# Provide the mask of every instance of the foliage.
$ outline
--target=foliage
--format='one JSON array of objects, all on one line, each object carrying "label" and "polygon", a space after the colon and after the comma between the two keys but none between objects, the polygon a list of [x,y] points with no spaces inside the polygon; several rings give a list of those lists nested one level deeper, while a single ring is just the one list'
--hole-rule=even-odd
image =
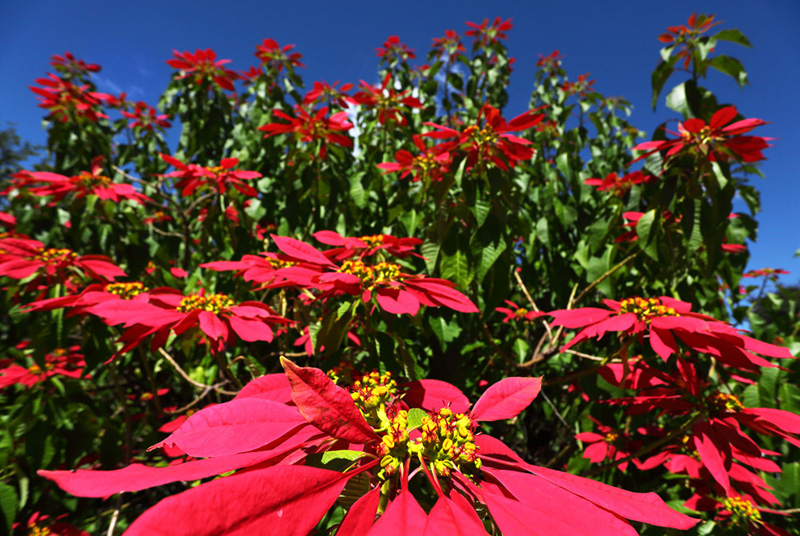
[{"label": "foliage", "polygon": [[[707,37],[714,16],[692,15],[686,26],[670,27],[652,80],[654,105],[673,75],[689,75],[666,93],[670,118],[645,142],[624,99],[601,96],[588,76],[568,77],[558,50],[539,59],[529,110],[513,117],[504,110],[514,62],[505,46],[510,19],[469,23],[464,38],[452,30],[435,40],[424,65],[412,64],[417,54],[392,35],[378,50],[378,85],[317,82],[305,93],[299,53],[268,38],[255,47],[259,65],[237,72],[211,50],[176,52],[167,62],[175,70],[157,106],[95,91],[90,74],[101,69],[65,53],[34,89],[46,113],[48,162],[4,177],[0,273],[5,320],[0,326],[0,403],[5,408],[0,446],[0,516],[16,534],[101,532],[214,534],[269,530],[277,534],[457,533],[650,534],[674,533],[787,534],[799,527],[787,513],[796,508],[800,437],[797,292],[775,285],[776,269],[743,273],[759,210],[758,191],[748,182],[769,143],[760,133],[766,121],[745,117],[701,85],[710,67],[746,85],[746,73],[737,59],[715,52],[724,41],[750,46],[743,34],[729,28]],[[731,214],[736,196],[747,202],[749,214]]]}]

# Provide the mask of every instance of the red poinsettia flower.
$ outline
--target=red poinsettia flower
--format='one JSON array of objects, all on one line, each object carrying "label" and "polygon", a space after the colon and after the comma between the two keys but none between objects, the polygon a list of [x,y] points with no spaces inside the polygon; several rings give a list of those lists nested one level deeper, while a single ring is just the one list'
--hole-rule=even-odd
[{"label": "red poinsettia flower", "polygon": [[69,308],[71,315],[87,314],[91,308],[104,302],[122,300],[149,301],[149,288],[138,282],[119,282],[103,284],[98,283],[90,285],[79,293],[66,296],[40,300],[27,304],[22,308],[25,312],[48,311],[63,308]]},{"label": "red poinsettia flower", "polygon": [[248,342],[273,340],[274,334],[271,326],[292,323],[279,316],[268,306],[260,302],[250,301],[237,303],[225,294],[207,294],[203,292],[187,295],[175,289],[162,287],[148,291],[149,300],[112,300],[87,308],[87,312],[99,316],[110,325],[123,324],[126,330],[118,341],[126,344],[114,355],[119,355],[130,350],[152,335],[151,348],[155,350],[165,344],[170,332],[180,335],[197,326],[206,336],[212,351],[219,352],[238,338]]},{"label": "red poinsettia flower", "polygon": [[538,317],[547,315],[544,313],[526,309],[509,300],[504,300],[505,302],[510,308],[504,307],[498,307],[494,309],[506,315],[502,322],[507,323],[513,321],[525,320],[529,322]]},{"label": "red poinsettia flower", "polygon": [[122,115],[132,120],[127,127],[135,130],[139,129],[153,132],[155,127],[162,128],[171,128],[171,123],[167,120],[171,117],[166,114],[158,114],[155,108],[142,101],[135,102],[135,104],[132,112],[122,111]]},{"label": "red poinsettia flower", "polygon": [[668,27],[666,33],[660,35],[658,39],[661,43],[672,44],[679,47],[675,55],[679,58],[683,58],[683,68],[687,70],[693,59],[692,52],[687,45],[688,42],[694,41],[702,34],[720,22],[714,22],[714,15],[702,15],[698,16],[695,11],[688,19],[686,26],[682,25]]},{"label": "red poinsettia flower", "polygon": [[[74,526],[66,522],[59,520],[66,516],[66,514],[59,516],[54,520],[50,520],[50,516],[41,514],[40,512],[35,512],[29,519],[25,526],[30,536],[91,536],[89,533]],[[23,526],[22,524],[17,522],[11,525],[12,531]]]},{"label": "red poinsettia flower", "polygon": [[257,255],[244,255],[240,261],[216,261],[200,265],[200,267],[220,272],[229,271],[236,271],[236,275],[249,282],[257,283],[261,286],[267,285],[271,288],[290,286],[310,287],[314,277],[324,272],[323,266],[317,262],[310,263],[301,261],[292,256],[267,252]]},{"label": "red poinsettia flower", "polygon": [[[635,396],[609,400],[608,403],[625,406],[629,414],[642,414],[659,411],[683,422],[690,422],[691,426],[675,448],[663,450],[642,464],[641,468],[646,469],[672,460],[671,471],[678,472],[689,470],[692,477],[702,469],[706,470],[728,497],[732,492],[731,480],[738,480],[767,489],[766,484],[757,476],[742,476],[743,468],[733,462],[752,466],[756,470],[779,470],[776,465],[764,457],[772,452],[761,448],[741,430],[743,426],[764,435],[775,435],[800,447],[800,416],[790,412],[769,408],[746,408],[735,395],[710,389],[710,384],[699,377],[691,362],[678,357],[676,370],[666,373],[650,367],[642,359],[632,363],[632,370],[626,371],[624,365],[616,364],[606,365],[600,374],[613,385],[624,386],[637,391]],[[673,460],[687,449],[698,463],[688,460]]]},{"label": "red poinsettia flower", "polygon": [[254,188],[241,181],[259,178],[262,176],[259,172],[233,169],[238,165],[238,158],[226,158],[222,159],[219,166],[206,167],[193,164],[186,164],[168,155],[160,154],[163,160],[177,169],[163,176],[180,178],[175,187],[181,190],[181,194],[185,196],[191,195],[197,190],[204,187],[210,187],[220,194],[225,194],[231,186],[241,193],[247,196],[257,196],[258,192]]},{"label": "red poinsettia flower", "polygon": [[767,268],[751,270],[742,275],[743,277],[748,278],[764,277],[766,279],[776,282],[780,275],[789,275],[791,272],[781,269],[775,269],[767,267]]},{"label": "red poinsettia flower", "polygon": [[266,132],[265,138],[281,134],[293,135],[303,142],[313,142],[317,141],[324,142],[318,156],[323,159],[326,154],[326,144],[331,143],[349,148],[353,147],[353,140],[341,132],[350,130],[354,125],[347,120],[347,112],[340,111],[327,118],[328,107],[323,107],[311,114],[304,107],[295,106],[296,117],[292,117],[280,110],[273,110],[274,115],[287,121],[287,123],[268,123],[257,129]]},{"label": "red poinsettia flower", "polygon": [[35,276],[30,285],[34,286],[46,282],[50,284],[66,280],[70,275],[83,274],[93,279],[104,281],[113,281],[117,277],[123,277],[127,275],[107,257],[99,255],[89,255],[81,256],[68,249],[45,248],[44,244],[35,240],[24,238],[5,238],[0,240],[0,276],[5,276],[12,279],[21,280]]},{"label": "red poinsettia flower", "polygon": [[86,365],[83,354],[80,353],[80,346],[74,346],[67,349],[56,349],[44,356],[44,366],[41,366],[29,357],[27,367],[11,363],[0,369],[0,389],[18,384],[28,388],[53,376],[63,376],[71,378],[80,378],[83,374],[83,370]]},{"label": "red poinsettia flower", "polygon": [[490,25],[487,18],[480,24],[467,21],[466,23],[471,29],[466,31],[464,35],[473,37],[473,46],[482,45],[486,45],[490,43],[494,43],[501,39],[507,39],[507,34],[505,33],[513,27],[511,18],[504,21],[498,15]]},{"label": "red poinsettia flower", "polygon": [[296,46],[292,44],[280,47],[276,41],[270,38],[265,38],[261,44],[256,46],[256,50],[255,55],[263,64],[272,68],[279,72],[285,67],[289,69],[296,67],[306,67],[299,61],[302,57],[302,54],[296,52],[288,53]]},{"label": "red poinsettia flower", "polygon": [[413,142],[420,151],[416,156],[404,149],[398,150],[395,154],[396,162],[385,162],[376,165],[386,173],[399,172],[401,179],[411,175],[413,181],[436,181],[441,180],[443,175],[449,171],[451,162],[451,156],[448,150],[449,144],[440,144],[429,148],[425,143],[420,135],[414,134],[412,138]]},{"label": "red poinsettia flower", "polygon": [[465,53],[465,48],[461,41],[461,37],[458,33],[451,29],[445,30],[445,36],[438,38],[433,38],[432,51],[435,52],[437,59],[441,59],[443,55],[447,55],[447,61],[451,63],[455,63],[461,53]]},{"label": "red poinsettia flower", "polygon": [[[136,464],[117,471],[39,471],[67,491],[78,496],[101,497],[124,491],[134,491],[181,480],[194,480],[246,468],[230,476],[217,479],[161,501],[136,520],[128,530],[129,535],[148,534],[169,520],[170,533],[194,535],[268,531],[279,536],[308,534],[332,506],[348,482],[358,477],[364,492],[347,511],[338,532],[346,534],[406,534],[411,530],[427,534],[485,534],[485,522],[506,534],[534,534],[527,527],[535,517],[537,530],[555,536],[588,532],[599,535],[637,534],[626,519],[681,529],[691,528],[697,521],[672,510],[653,494],[636,494],[568,474],[527,464],[497,439],[476,432],[480,422],[510,419],[527,407],[540,391],[541,378],[508,378],[488,388],[472,409],[461,391],[443,381],[423,380],[399,387],[389,374],[366,374],[347,389],[338,386],[323,372],[281,359],[286,375],[268,375],[250,382],[232,401],[198,411],[165,440],[152,447],[171,446],[203,459],[155,469]],[[425,513],[410,490],[409,481],[419,474],[437,497],[432,509]],[[341,456],[341,449],[348,449],[349,468],[342,472],[313,467],[314,455]],[[221,496],[236,496],[238,501],[220,500]],[[384,506],[376,522],[380,501]]]},{"label": "red poinsettia flower", "polygon": [[331,85],[324,81],[315,81],[312,89],[307,92],[303,99],[302,104],[305,106],[313,106],[324,101],[330,106],[334,103],[343,108],[347,108],[349,104],[357,104],[346,92],[353,88],[353,84],[346,83],[337,88],[339,81],[337,80]]},{"label": "red poinsettia flower", "polygon": [[550,54],[546,56],[539,54],[539,58],[537,61],[537,67],[541,68],[547,71],[552,74],[557,69],[561,66],[561,60],[563,60],[563,57],[558,49],[556,49]]},{"label": "red poinsettia flower", "polygon": [[774,367],[775,365],[763,357],[789,358],[793,357],[787,348],[780,347],[745,336],[728,324],[706,315],[691,312],[691,304],[667,296],[647,299],[636,297],[620,301],[602,300],[608,309],[586,308],[553,311],[548,314],[555,318],[551,325],[569,328],[583,328],[563,349],[569,348],[592,337],[600,338],[607,333],[620,333],[621,337],[636,336],[641,339],[648,334],[649,346],[666,361],[673,353],[679,353],[678,340],[699,352],[713,355],[724,364],[741,369],[752,370],[761,366]]},{"label": "red poinsettia flower", "polygon": [[[487,103],[480,110],[478,116],[478,124],[467,127],[463,132],[429,122],[424,123],[437,130],[422,135],[437,139],[456,139],[451,143],[465,152],[467,156],[467,163],[471,167],[479,163],[483,165],[493,163],[503,170],[514,167],[516,162],[531,159],[534,153],[530,141],[516,136],[510,133],[529,129],[541,122],[545,116],[537,110],[530,110],[508,121],[503,118],[498,110]],[[484,127],[479,126],[483,117]]]},{"label": "red poinsettia flower", "polygon": [[[146,202],[154,202],[149,197],[137,191],[132,184],[124,183],[116,183],[109,177],[103,174],[104,159],[101,155],[93,159],[91,172],[83,171],[77,175],[69,177],[50,172],[33,172],[24,170],[12,176],[19,181],[18,186],[27,187],[29,192],[35,195],[43,197],[53,197],[53,203],[60,201],[70,194],[79,199],[90,195],[94,195],[103,200],[107,200],[117,203],[123,200],[134,201],[142,205]],[[42,186],[31,186],[42,182]]]},{"label": "red poinsettia flower", "polygon": [[607,461],[621,461],[617,466],[622,472],[626,471],[630,461],[638,465],[638,459],[630,459],[630,455],[641,447],[642,442],[631,440],[630,435],[624,431],[604,425],[590,416],[589,418],[594,422],[599,432],[582,432],[575,435],[575,439],[587,444],[582,456],[594,463],[603,463]]},{"label": "red poinsettia flower", "polygon": [[[636,212],[630,211],[623,213],[624,222],[622,226],[630,229],[622,233],[615,239],[615,243],[624,242],[633,242],[639,239],[636,230],[639,221],[644,214],[643,212]],[[681,216],[676,216],[668,211],[664,211],[662,214],[663,223],[665,227],[672,226],[681,222]]]},{"label": "red poinsettia flower", "polygon": [[234,83],[238,78],[237,72],[221,67],[232,60],[216,60],[216,53],[211,49],[202,50],[198,48],[193,55],[190,51],[181,52],[173,50],[174,58],[165,62],[172,67],[183,72],[176,78],[181,79],[193,77],[195,83],[199,85],[211,81],[221,88],[230,91],[235,91]]},{"label": "red poinsettia flower", "polygon": [[714,521],[719,525],[725,527],[744,530],[748,535],[771,536],[790,536],[789,532],[764,520],[762,516],[762,512],[780,515],[789,515],[783,512],[757,506],[752,496],[745,494],[718,499],[713,497],[694,497],[685,503],[685,506],[698,511],[704,511],[717,512]]},{"label": "red poinsettia flower", "polygon": [[71,52],[67,51],[62,55],[52,55],[50,64],[60,73],[69,74],[73,76],[83,75],[92,72],[99,72],[102,68],[97,64],[87,64],[84,60],[75,58],[75,57]]},{"label": "red poinsettia flower", "polygon": [[408,125],[404,114],[409,113],[411,109],[418,109],[424,107],[419,99],[410,95],[411,90],[397,91],[392,83],[392,72],[387,72],[380,86],[375,87],[361,80],[361,86],[362,90],[354,94],[352,98],[354,102],[363,106],[377,110],[379,123],[383,125],[391,121],[403,126]]},{"label": "red poinsettia flower", "polygon": [[761,151],[770,146],[767,142],[768,138],[741,135],[768,123],[760,119],[743,119],[730,123],[739,115],[735,106],[727,106],[715,112],[708,123],[698,118],[691,118],[678,125],[678,133],[670,132],[680,137],[676,139],[645,142],[633,147],[632,151],[646,151],[633,162],[643,159],[656,152],[666,151],[665,158],[669,159],[685,151],[694,156],[713,162],[719,160],[724,161],[735,159],[745,162],[756,162],[765,159]]},{"label": "red poinsettia flower", "polygon": [[590,178],[583,181],[588,185],[597,186],[598,191],[610,191],[615,195],[619,197],[623,197],[625,193],[631,189],[633,185],[645,183],[653,179],[652,177],[639,170],[637,170],[620,177],[615,173],[608,174],[604,179],[594,178]]},{"label": "red poinsettia flower", "polygon": [[561,87],[562,92],[568,95],[579,95],[584,97],[591,92],[591,88],[595,84],[595,80],[587,80],[590,73],[579,75],[575,82],[571,82],[565,80]]},{"label": "red poinsettia flower", "polygon": [[399,238],[388,234],[380,234],[357,237],[344,237],[334,231],[318,231],[312,235],[323,244],[341,247],[323,252],[330,259],[339,261],[357,256],[360,258],[367,257],[384,252],[396,257],[405,258],[411,255],[420,257],[415,251],[416,247],[423,243],[421,239],[410,237]]},{"label": "red poinsettia flower", "polygon": [[340,265],[336,265],[324,254],[312,246],[292,238],[272,235],[272,239],[283,253],[297,262],[303,262],[318,266],[324,272],[311,278],[310,286],[305,279],[296,281],[297,286],[309,286],[321,291],[318,298],[323,300],[333,296],[345,294],[360,296],[364,303],[370,302],[373,296],[380,308],[390,313],[415,315],[423,304],[430,307],[443,306],[462,312],[478,312],[477,308],[468,297],[454,289],[454,284],[446,280],[404,273],[399,265],[383,261],[373,265],[359,260],[346,260]]},{"label": "red poinsettia flower", "polygon": [[410,59],[414,59],[416,58],[414,50],[410,48],[405,44],[400,42],[399,36],[393,35],[388,37],[381,48],[376,48],[377,56],[385,60],[393,60],[406,62]]},{"label": "red poinsettia flower", "polygon": [[89,91],[89,84],[78,85],[49,73],[47,78],[36,79],[36,83],[44,87],[29,86],[31,90],[38,95],[39,107],[49,110],[49,116],[62,122],[73,120],[85,119],[94,122],[107,117],[101,110],[101,104],[111,96],[107,94]]}]

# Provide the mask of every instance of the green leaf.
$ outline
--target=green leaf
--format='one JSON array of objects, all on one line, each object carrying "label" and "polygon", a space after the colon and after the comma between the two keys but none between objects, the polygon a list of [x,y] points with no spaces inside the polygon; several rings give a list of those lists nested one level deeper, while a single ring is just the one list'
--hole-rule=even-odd
[{"label": "green leaf", "polygon": [[419,408],[412,408],[408,411],[407,426],[407,430],[409,431],[413,430],[422,426],[422,421],[423,417],[429,417],[429,414],[425,411]]},{"label": "green leaf", "polygon": [[456,283],[460,287],[464,288],[468,287],[474,276],[474,272],[470,268],[467,256],[462,250],[457,250],[451,255],[443,255],[440,268],[441,277]]},{"label": "green leaf", "polygon": [[741,31],[737,29],[725,29],[727,30],[722,30],[715,34],[712,38],[718,40],[722,40],[736,43],[749,48],[752,48],[752,45],[745,35]]},{"label": "green leaf", "polygon": [[405,226],[407,236],[413,237],[420,219],[415,209],[411,208],[413,209],[408,210],[404,210],[398,217],[399,221]]},{"label": "green leaf", "polygon": [[776,368],[762,368],[762,373],[758,383],[758,388],[760,400],[762,407],[774,408],[777,394],[777,388],[780,374],[780,370]]},{"label": "green leaf", "polygon": [[780,409],[794,413],[800,413],[800,387],[791,383],[782,383],[779,389]]},{"label": "green leaf", "polygon": [[530,348],[528,342],[523,339],[519,338],[515,339],[513,347],[519,363],[524,363],[527,359]]},{"label": "green leaf", "polygon": [[358,208],[364,209],[367,204],[367,196],[361,182],[363,172],[354,174],[349,177],[350,187],[349,191],[351,198]]},{"label": "green leaf", "polygon": [[700,94],[695,83],[690,80],[675,87],[670,91],[666,97],[666,106],[671,109],[683,115],[685,119],[698,116],[700,109]]},{"label": "green leaf", "polygon": [[492,206],[490,201],[483,199],[477,199],[474,204],[470,209],[473,213],[476,219],[478,229],[482,227],[490,211]]},{"label": "green leaf", "polygon": [[506,241],[500,240],[496,247],[494,244],[490,244],[482,248],[480,263],[476,275],[479,282],[482,282],[486,275],[497,260],[506,249]]},{"label": "green leaf", "polygon": [[702,200],[698,199],[694,199],[694,206],[692,228],[688,243],[688,249],[691,253],[697,251],[703,243],[702,228],[701,222]]},{"label": "green leaf", "polygon": [[429,275],[433,274],[436,266],[440,250],[440,245],[437,243],[426,241],[420,247],[421,253],[425,261],[427,270]]},{"label": "green leaf", "polygon": [[724,74],[725,74],[735,79],[740,87],[744,87],[745,85],[749,84],[747,74],[741,62],[735,58],[725,55],[715,56],[709,63],[709,66]]},{"label": "green leaf", "polygon": [[655,260],[658,260],[657,248],[655,247],[654,232],[654,223],[656,219],[655,209],[651,209],[642,216],[637,224],[636,230],[639,242],[639,245],[646,254]]},{"label": "green leaf", "polygon": [[4,483],[0,482],[0,514],[2,512],[3,520],[10,534],[11,525],[15,519],[17,511],[18,500],[16,490],[11,486]]},{"label": "green leaf", "polygon": [[467,160],[465,157],[461,162],[454,176],[454,180],[456,185],[461,186],[461,184]]},{"label": "green leaf", "polygon": [[343,472],[352,466],[353,462],[361,458],[366,454],[362,451],[344,450],[339,450],[335,451],[330,451],[322,453],[315,453],[307,456],[307,460],[306,465],[327,469],[339,472]]},{"label": "green leaf", "polygon": [[446,348],[447,344],[456,339],[461,333],[462,329],[459,325],[458,321],[454,319],[448,323],[445,319],[440,316],[431,316],[429,318],[429,324],[437,338],[440,342],[443,348]]},{"label": "green leaf", "polygon": [[674,66],[678,58],[677,56],[673,56],[659,64],[658,66],[653,72],[651,76],[652,96],[651,106],[655,110],[659,96],[666,82],[674,71]]}]

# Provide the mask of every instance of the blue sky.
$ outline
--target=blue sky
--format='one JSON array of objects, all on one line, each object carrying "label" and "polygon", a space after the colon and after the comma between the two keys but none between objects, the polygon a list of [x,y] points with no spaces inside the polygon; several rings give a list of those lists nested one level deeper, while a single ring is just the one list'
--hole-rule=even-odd
[{"label": "blue sky", "polygon": [[713,75],[707,83],[723,103],[734,103],[745,116],[771,121],[756,134],[776,138],[762,167],[767,179],[753,178],[752,182],[762,193],[759,240],[751,245],[750,268],[773,267],[792,271],[783,281],[790,284],[800,280],[800,258],[792,257],[800,245],[800,179],[797,172],[800,141],[800,107],[797,103],[800,74],[800,3],[782,1],[652,2],[577,0],[557,2],[512,1],[338,1],[319,0],[214,2],[208,0],[115,2],[88,0],[38,0],[36,2],[0,2],[0,124],[14,121],[21,136],[37,144],[46,141],[41,125],[42,112],[28,86],[48,71],[50,55],[70,51],[78,57],[104,66],[96,81],[101,92],[127,91],[129,97],[154,104],[167,84],[171,69],[165,62],[175,50],[215,49],[219,57],[233,60],[229,68],[244,70],[258,62],[253,55],[256,45],[268,36],[282,44],[295,44],[307,68],[301,71],[308,88],[316,79],[377,82],[375,49],[390,35],[399,35],[423,60],[432,40],[451,28],[463,33],[465,22],[498,16],[514,19],[508,42],[511,55],[517,57],[506,116],[512,117],[526,109],[537,55],[560,50],[571,79],[590,71],[599,93],[624,96],[634,105],[633,124],[650,133],[660,123],[676,116],[661,104],[655,114],[650,107],[650,73],[657,63],[660,45],[656,39],[667,25],[684,24],[691,12],[715,13],[723,28],[740,28],[755,45],[752,50],[724,42],[718,51],[740,58],[749,72],[750,85],[741,92],[733,80]]}]

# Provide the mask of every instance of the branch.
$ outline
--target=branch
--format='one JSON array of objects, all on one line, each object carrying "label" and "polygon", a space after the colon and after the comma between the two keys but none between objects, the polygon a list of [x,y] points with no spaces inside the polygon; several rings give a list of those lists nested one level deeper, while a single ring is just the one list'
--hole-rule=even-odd
[{"label": "branch", "polygon": [[199,388],[206,389],[210,389],[222,394],[233,396],[237,395],[238,392],[224,390],[220,388],[220,385],[224,385],[227,381],[219,384],[211,385],[207,385],[196,381],[191,378],[163,348],[158,349],[161,354],[176,370],[183,378],[191,384]]},{"label": "branch", "polygon": [[606,272],[583,290],[574,301],[573,305],[578,302],[588,293],[610,276],[619,269],[632,260],[642,252],[640,250],[630,255]]}]

